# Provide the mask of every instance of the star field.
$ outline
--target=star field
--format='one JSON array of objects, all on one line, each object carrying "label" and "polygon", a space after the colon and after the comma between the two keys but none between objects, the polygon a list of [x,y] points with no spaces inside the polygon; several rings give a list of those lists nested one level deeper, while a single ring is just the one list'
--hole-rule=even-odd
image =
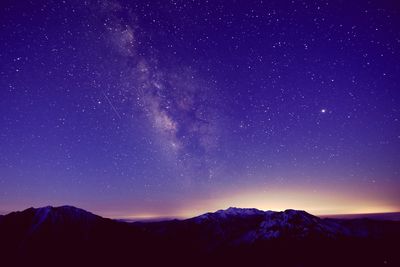
[{"label": "star field", "polygon": [[111,217],[144,216],[185,216],[228,206],[253,207],[263,209],[300,208],[319,214],[362,212],[398,211],[400,207],[400,40],[400,5],[395,1],[199,1],[99,1],[95,0],[35,1],[2,1],[0,10],[0,211],[5,212],[30,206],[71,204]]}]

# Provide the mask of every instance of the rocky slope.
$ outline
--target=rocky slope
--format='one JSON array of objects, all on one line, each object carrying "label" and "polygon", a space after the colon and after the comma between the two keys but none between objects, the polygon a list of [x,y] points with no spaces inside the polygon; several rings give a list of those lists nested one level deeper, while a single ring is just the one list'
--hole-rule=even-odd
[{"label": "rocky slope", "polygon": [[197,265],[224,266],[259,264],[266,266],[348,266],[396,266],[399,262],[396,244],[400,237],[400,222],[362,219],[343,220],[337,219],[321,219],[304,211],[290,210],[279,212],[232,208],[202,215],[190,219],[159,222],[146,222],[128,223],[104,218],[71,206],[53,207],[48,206],[36,209],[32,208],[0,217],[0,258],[10,266],[40,265],[45,266],[66,265],[70,266],[129,265],[127,266],[169,264],[191,266]]}]

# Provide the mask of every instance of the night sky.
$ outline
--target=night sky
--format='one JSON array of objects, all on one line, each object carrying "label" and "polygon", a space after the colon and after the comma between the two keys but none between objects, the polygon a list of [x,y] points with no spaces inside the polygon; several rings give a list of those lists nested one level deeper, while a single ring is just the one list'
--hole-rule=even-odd
[{"label": "night sky", "polygon": [[48,205],[74,205],[107,217],[184,217],[231,206],[278,210],[290,208],[301,209],[317,214],[400,211],[400,5],[398,1],[296,1],[267,0],[251,1],[152,0],[126,1],[67,0],[41,1],[2,0],[0,4],[0,213]]}]

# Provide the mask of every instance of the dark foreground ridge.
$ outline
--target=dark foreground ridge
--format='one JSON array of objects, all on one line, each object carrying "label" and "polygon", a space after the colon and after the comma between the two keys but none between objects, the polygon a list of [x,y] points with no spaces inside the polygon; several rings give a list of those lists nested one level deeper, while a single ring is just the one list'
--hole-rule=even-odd
[{"label": "dark foreground ridge", "polygon": [[365,219],[321,219],[304,211],[290,210],[279,212],[232,208],[211,213],[185,220],[175,220],[159,222],[144,222],[128,223],[100,217],[84,210],[69,206],[55,207],[30,208],[20,212],[14,212],[0,217],[0,254],[1,266],[192,266],[376,266],[400,266],[400,256],[398,248],[400,237],[400,222]]}]

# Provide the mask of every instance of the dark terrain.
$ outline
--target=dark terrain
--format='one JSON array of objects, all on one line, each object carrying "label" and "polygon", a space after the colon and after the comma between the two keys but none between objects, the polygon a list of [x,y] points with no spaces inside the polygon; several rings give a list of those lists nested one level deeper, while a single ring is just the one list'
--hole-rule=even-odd
[{"label": "dark terrain", "polygon": [[321,219],[303,211],[289,210],[278,212],[231,208],[184,220],[175,220],[159,222],[143,222],[129,223],[104,218],[71,206],[30,208],[21,212],[14,212],[0,217],[0,266],[228,266],[400,266],[399,240],[400,236],[400,221],[392,221],[364,219]]}]

